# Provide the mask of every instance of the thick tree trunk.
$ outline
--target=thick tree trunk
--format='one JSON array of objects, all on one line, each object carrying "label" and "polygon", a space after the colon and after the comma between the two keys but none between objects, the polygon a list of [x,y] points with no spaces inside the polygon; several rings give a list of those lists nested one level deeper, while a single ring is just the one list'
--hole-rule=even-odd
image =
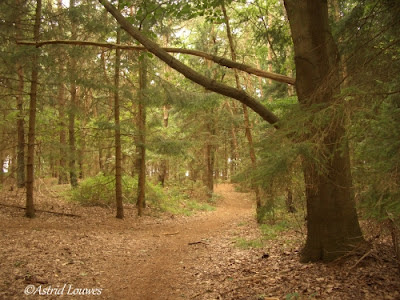
[{"label": "thick tree trunk", "polygon": [[[18,78],[18,90],[16,98],[18,115],[17,122],[17,137],[18,141],[17,146],[17,187],[21,188],[25,187],[25,141],[24,118],[23,104],[24,94],[24,72],[23,68],[22,63],[18,62],[16,66]],[[17,14],[15,23],[16,31],[16,39],[20,40],[22,36],[21,21],[19,12]],[[21,0],[16,0],[16,6],[22,13],[22,5]]]},{"label": "thick tree trunk", "polygon": [[145,205],[145,197],[146,175],[146,149],[145,145],[146,141],[146,113],[145,96],[144,92],[147,87],[147,65],[146,58],[145,55],[139,63],[139,94],[138,117],[138,151],[139,149],[138,164],[139,171],[138,178],[138,190],[137,199],[138,215],[142,216]]},{"label": "thick tree trunk", "polygon": [[[322,164],[316,163],[314,158],[304,158],[304,172],[306,187],[307,209],[307,227],[308,231],[306,244],[302,252],[301,261],[331,261],[342,255],[364,240],[359,226],[352,189],[349,154],[346,142],[344,125],[341,116],[332,116],[329,124],[322,128],[316,128],[311,124],[309,125],[313,135],[321,135],[322,146],[319,155]],[[333,101],[334,96],[339,90],[340,85],[338,55],[328,24],[328,16],[327,1],[319,0],[285,0],[285,5],[289,20],[294,44],[297,81],[296,86],[299,101],[304,109],[310,109],[314,103],[327,108]]]},{"label": "thick tree trunk", "polygon": [[[123,219],[124,215],[122,197],[122,155],[121,144],[120,121],[120,110],[119,93],[119,89],[120,55],[120,49],[116,49],[115,69],[114,84],[115,91],[114,92],[114,110],[115,132],[115,176],[116,184],[115,188],[116,198],[116,203],[117,211],[116,218]],[[121,32],[119,28],[117,30],[117,45],[120,41]]]},{"label": "thick tree trunk", "polygon": [[[31,85],[30,94],[29,117],[28,142],[27,172],[26,189],[26,211],[25,213],[26,217],[31,218],[35,217],[34,200],[33,192],[34,188],[34,165],[35,143],[36,110],[37,90],[38,83],[39,65],[39,59],[38,50],[36,50],[33,56],[32,61]],[[34,35],[35,42],[39,40],[40,28],[41,10],[42,4],[41,0],[37,0],[36,10],[35,14]]]}]

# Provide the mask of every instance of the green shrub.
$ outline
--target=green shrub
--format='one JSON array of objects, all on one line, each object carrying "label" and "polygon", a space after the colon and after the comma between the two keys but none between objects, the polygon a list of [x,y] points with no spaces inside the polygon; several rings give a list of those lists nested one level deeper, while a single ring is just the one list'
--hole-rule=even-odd
[{"label": "green shrub", "polygon": [[[146,185],[146,203],[156,209],[176,214],[190,215],[196,211],[211,211],[215,209],[210,203],[201,202],[194,200],[186,193],[184,189],[177,187],[168,188],[164,189],[161,185],[148,182]],[[78,187],[70,191],[69,195],[72,200],[86,206],[96,206],[107,207],[115,205],[115,177],[112,175],[105,175],[101,173],[93,177],[88,178],[82,181]],[[122,181],[122,195],[124,203],[136,203],[137,193],[137,177],[123,176]]]},{"label": "green shrub", "polygon": [[208,203],[198,201],[194,200],[182,189],[178,187],[170,187],[166,192],[163,199],[159,204],[160,209],[163,211],[169,212],[173,214],[177,214],[190,215],[194,213],[192,212],[199,211],[211,211],[216,209]]},{"label": "green shrub", "polygon": [[[81,182],[77,188],[71,190],[70,198],[74,201],[76,201],[85,206],[111,206],[115,205],[115,177],[111,175],[105,175],[101,173],[95,176],[87,178]],[[123,201],[129,203],[133,203],[136,201],[137,185],[137,177],[123,176],[122,179],[122,191]]]},{"label": "green shrub", "polygon": [[264,239],[268,240],[275,239],[278,235],[281,232],[287,230],[292,227],[290,226],[293,225],[288,222],[290,221],[285,220],[281,220],[281,221],[274,224],[262,224],[260,227]]}]

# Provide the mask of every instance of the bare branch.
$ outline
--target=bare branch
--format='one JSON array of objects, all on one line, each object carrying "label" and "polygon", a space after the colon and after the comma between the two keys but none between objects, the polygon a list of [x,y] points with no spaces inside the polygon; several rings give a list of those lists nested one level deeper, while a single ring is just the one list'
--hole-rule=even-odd
[{"label": "bare branch", "polygon": [[[292,85],[295,85],[295,79],[287,76],[271,72],[269,72],[255,68],[249,65],[239,63],[226,58],[214,55],[199,50],[165,47],[161,49],[169,53],[178,53],[192,55],[210,60],[222,66],[229,68],[237,69],[253,75]],[[125,45],[120,45],[112,43],[107,43],[87,41],[71,40],[45,40],[36,43],[29,41],[17,41],[17,44],[24,45],[29,45],[39,47],[46,45],[67,45],[90,46],[102,47],[112,49],[119,49],[139,51],[148,51],[145,47],[141,46]]]}]

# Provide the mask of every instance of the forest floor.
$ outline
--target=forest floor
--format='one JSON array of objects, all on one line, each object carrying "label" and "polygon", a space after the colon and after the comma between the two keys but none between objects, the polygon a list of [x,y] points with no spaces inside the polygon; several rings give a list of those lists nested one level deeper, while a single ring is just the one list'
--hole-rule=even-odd
[{"label": "forest floor", "polygon": [[[124,220],[117,220],[112,209],[93,207],[82,207],[54,196],[36,197],[36,208],[79,215],[75,217],[38,212],[36,218],[31,220],[23,217],[25,211],[10,207],[0,206],[0,299],[38,299],[79,298],[140,300],[145,299],[157,300],[202,299],[400,299],[400,277],[389,239],[385,236],[375,240],[371,249],[365,256],[355,256],[329,264],[299,264],[298,253],[304,238],[299,231],[291,230],[284,231],[272,239],[265,239],[254,219],[254,201],[250,194],[235,192],[233,185],[221,184],[215,188],[220,197],[215,211],[197,213],[192,216],[155,215],[150,213],[142,218],[136,217],[136,209],[132,206],[126,206]],[[13,191],[0,193],[0,204],[23,205],[23,192]],[[76,296],[85,292],[95,293],[100,295]]]}]

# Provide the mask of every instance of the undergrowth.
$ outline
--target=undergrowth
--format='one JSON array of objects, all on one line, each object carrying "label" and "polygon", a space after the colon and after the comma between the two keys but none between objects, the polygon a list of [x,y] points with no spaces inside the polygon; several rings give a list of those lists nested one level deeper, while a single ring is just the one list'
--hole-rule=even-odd
[{"label": "undergrowth", "polygon": [[[298,223],[297,216],[291,215],[283,214],[279,220],[274,219],[274,221],[262,224],[258,224],[261,232],[261,236],[255,239],[247,239],[242,237],[238,237],[234,239],[235,246],[242,249],[259,248],[264,247],[267,242],[273,240],[277,240],[281,237],[284,232],[291,230],[296,230],[301,232],[302,228],[298,228],[304,226]],[[243,226],[247,224],[238,224],[238,226]]]},{"label": "undergrowth", "polygon": [[[218,194],[208,201],[201,201],[192,196],[194,191],[177,186],[172,186],[165,188],[157,184],[153,184],[149,180],[146,185],[146,203],[154,209],[173,214],[190,215],[197,211],[211,211],[215,209],[214,205],[218,198]],[[87,178],[81,182],[77,188],[72,189],[67,193],[67,197],[71,200],[85,206],[114,207],[116,202],[115,193],[115,177],[111,175],[105,175],[101,173],[95,176]],[[124,203],[135,204],[137,195],[137,177],[123,176],[122,181],[122,195]]]}]

